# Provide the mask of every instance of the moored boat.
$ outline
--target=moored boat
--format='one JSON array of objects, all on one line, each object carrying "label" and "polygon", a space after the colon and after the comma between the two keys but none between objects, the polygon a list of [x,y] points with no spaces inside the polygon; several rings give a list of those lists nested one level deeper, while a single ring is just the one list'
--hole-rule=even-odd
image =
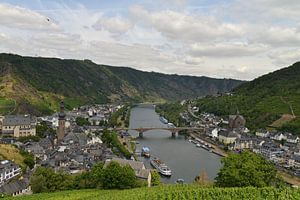
[{"label": "moored boat", "polygon": [[162,116],[159,117],[161,118],[159,118],[162,123],[167,124],[168,124],[168,120]]},{"label": "moored boat", "polygon": [[150,149],[147,147],[143,147],[141,153],[142,156],[147,157],[149,158],[150,156]]},{"label": "moored boat", "polygon": [[158,158],[152,158],[150,161],[150,163],[154,168],[158,170],[159,173],[165,176],[171,176],[172,174],[172,172],[170,168]]}]

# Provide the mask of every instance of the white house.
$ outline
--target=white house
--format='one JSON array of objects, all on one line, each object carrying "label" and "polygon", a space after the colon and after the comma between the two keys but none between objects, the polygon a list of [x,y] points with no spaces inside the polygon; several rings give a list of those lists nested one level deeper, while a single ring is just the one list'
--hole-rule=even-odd
[{"label": "white house", "polygon": [[290,143],[294,143],[295,144],[299,142],[299,137],[295,135],[289,134],[288,133],[286,141]]},{"label": "white house", "polygon": [[270,138],[274,140],[281,141],[282,140],[286,140],[287,138],[287,136],[282,133],[276,133],[276,134],[271,136]]},{"label": "white house", "polygon": [[223,143],[226,144],[230,144],[234,143],[237,138],[238,137],[236,133],[232,131],[222,130],[220,132],[219,130],[218,140]]},{"label": "white house", "polygon": [[255,135],[259,137],[268,137],[269,135],[269,131],[263,130],[260,130],[256,131]]},{"label": "white house", "polygon": [[210,136],[214,138],[218,138],[218,132],[221,130],[218,128],[214,128],[211,132]]},{"label": "white house", "polygon": [[6,182],[17,176],[21,174],[21,168],[17,165],[11,161],[7,160],[4,160],[0,162],[0,185],[1,185]]}]

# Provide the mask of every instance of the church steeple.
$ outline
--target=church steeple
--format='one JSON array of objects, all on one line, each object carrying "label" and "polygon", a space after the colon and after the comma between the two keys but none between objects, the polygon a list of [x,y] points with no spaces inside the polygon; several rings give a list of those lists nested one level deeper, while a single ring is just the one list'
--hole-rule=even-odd
[{"label": "church steeple", "polygon": [[58,125],[57,136],[57,143],[59,144],[63,141],[65,134],[65,119],[66,115],[64,111],[64,104],[63,100],[60,104],[60,111],[58,115],[58,123],[59,127]]}]

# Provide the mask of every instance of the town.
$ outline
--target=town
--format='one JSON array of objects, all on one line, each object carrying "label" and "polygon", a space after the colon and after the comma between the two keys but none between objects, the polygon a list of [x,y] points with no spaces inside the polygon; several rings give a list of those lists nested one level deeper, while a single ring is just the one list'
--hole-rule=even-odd
[{"label": "town", "polygon": [[[60,112],[50,116],[38,117],[27,115],[13,115],[1,116],[0,120],[1,144],[1,154],[2,160],[0,164],[0,172],[1,176],[0,183],[0,193],[14,196],[32,193],[30,185],[30,177],[34,171],[38,166],[49,167],[57,171],[62,170],[67,173],[74,174],[91,170],[92,166],[101,161],[106,165],[112,160],[122,165],[130,165],[135,171],[137,177],[147,182],[150,187],[151,183],[151,174],[149,169],[146,169],[143,163],[132,160],[126,160],[112,149],[102,142],[101,137],[103,130],[108,124],[112,114],[121,109],[125,105],[103,105],[83,106],[77,109],[70,111],[65,111],[63,101],[60,106]],[[5,160],[4,153],[6,145],[12,145],[23,151],[27,152],[34,157],[33,169],[23,168],[12,160]]]},{"label": "town", "polygon": [[244,117],[237,112],[235,115],[230,115],[224,119],[211,113],[201,113],[198,117],[199,109],[195,106],[190,109],[180,114],[180,117],[186,121],[191,127],[202,127],[204,132],[195,132],[191,134],[195,140],[197,145],[198,138],[203,139],[199,141],[205,141],[211,144],[213,144],[219,149],[221,149],[221,155],[226,157],[228,151],[238,153],[244,150],[248,150],[261,155],[265,158],[273,163],[279,170],[287,173],[293,176],[300,176],[300,139],[297,135],[287,132],[281,132],[274,129],[266,130],[268,129],[260,129],[252,133],[246,126],[246,121]]},{"label": "town", "polygon": [[[31,168],[18,165],[14,160],[6,160],[1,151],[0,174],[1,174],[0,185],[0,193],[15,196],[25,194],[31,194],[30,177],[34,171],[38,166],[49,167],[57,171],[62,170],[69,174],[75,174],[91,170],[92,166],[100,162],[105,163],[104,166],[108,165],[110,161],[115,161],[124,166],[127,165],[134,169],[137,178],[146,181],[148,186],[151,186],[151,169],[146,169],[144,163],[139,161],[136,156],[127,157],[110,147],[101,140],[104,128],[117,128],[110,121],[113,114],[124,109],[126,113],[131,111],[125,109],[126,105],[100,105],[82,106],[66,112],[62,101],[59,112],[49,116],[37,117],[29,115],[11,115],[1,116],[0,120],[1,140],[0,138],[2,152],[4,150],[3,145],[12,145],[21,150],[33,156],[33,162]],[[244,150],[249,150],[261,155],[275,164],[278,169],[286,172],[292,175],[298,176],[300,171],[300,154],[299,137],[295,136],[290,133],[285,133],[273,131],[260,130],[253,134],[246,127],[246,119],[237,111],[236,115],[231,115],[224,119],[209,113],[202,113],[198,115],[200,109],[195,106],[179,114],[189,127],[197,127],[202,128],[202,131],[196,130],[189,131],[189,135],[190,141],[202,147],[211,152],[222,156],[226,156],[228,151],[238,153]],[[129,141],[123,142],[130,138],[129,134],[122,131],[118,131],[120,143],[126,146],[126,149],[135,155],[135,149],[130,149]],[[206,147],[200,143],[206,144]]]}]

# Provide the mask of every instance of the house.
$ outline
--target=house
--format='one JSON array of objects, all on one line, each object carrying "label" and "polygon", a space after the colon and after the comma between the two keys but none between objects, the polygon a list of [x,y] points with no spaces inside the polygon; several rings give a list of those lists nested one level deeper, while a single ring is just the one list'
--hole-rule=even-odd
[{"label": "house", "polygon": [[99,126],[101,122],[102,121],[106,121],[106,119],[104,115],[95,115],[97,116],[93,116],[89,118],[88,117],[88,121],[90,122],[90,124],[97,126]]},{"label": "house", "polygon": [[279,141],[283,140],[287,140],[287,136],[284,134],[279,132],[277,133],[270,134],[270,139],[271,139]]},{"label": "house", "polygon": [[286,142],[287,140],[287,142],[297,144],[299,141],[299,137],[295,135],[289,134],[287,134]]},{"label": "house", "polygon": [[236,150],[248,149],[252,149],[254,144],[254,138],[247,136],[243,136],[245,137],[237,138],[234,143],[234,147],[232,147]]},{"label": "house", "polygon": [[114,161],[118,163],[123,166],[128,165],[134,170],[137,178],[147,181],[149,188],[151,185],[151,170],[145,168],[145,165],[141,162],[131,160],[127,160],[119,158],[114,158],[110,160],[106,160],[104,166],[105,167],[110,163],[108,162]]},{"label": "house", "polygon": [[245,127],[246,122],[245,118],[241,115],[240,116],[238,112],[237,115],[229,115],[229,127],[231,130],[237,128]]},{"label": "house", "polygon": [[44,160],[45,158],[44,159],[45,152],[44,148],[37,142],[27,142],[24,146],[25,150],[30,153],[32,153],[35,157],[36,158],[40,158],[38,159]]},{"label": "house", "polygon": [[0,194],[3,194],[13,196],[18,196],[26,194],[32,194],[31,185],[30,187],[29,180],[27,179],[24,179],[20,180],[16,180],[6,184],[0,187]]},{"label": "house", "polygon": [[6,182],[7,182],[15,177],[16,177],[21,174],[21,168],[17,165],[11,161],[7,160],[4,160],[0,162],[0,185],[2,185]]},{"label": "house", "polygon": [[269,160],[274,161],[276,160],[277,155],[283,153],[283,150],[278,146],[280,145],[277,145],[271,142],[266,142],[264,143],[263,143],[260,149],[260,153],[266,158]]},{"label": "house", "polygon": [[259,129],[261,130],[257,130],[255,134],[256,136],[261,137],[268,137],[269,136],[269,132],[265,130]]},{"label": "house", "polygon": [[219,133],[218,140],[223,143],[227,145],[227,144],[231,144],[234,143],[237,138],[237,134],[233,131],[224,130],[220,130]]},{"label": "house", "polygon": [[218,133],[220,129],[219,128],[215,128],[212,130],[211,131],[209,136],[211,136],[213,138],[218,138]]},{"label": "house", "polygon": [[1,128],[1,131],[2,135],[14,137],[19,138],[17,137],[31,136],[35,136],[36,134],[36,126],[37,122],[36,118],[29,115],[8,115],[1,119],[2,123]]},{"label": "house", "polygon": [[300,156],[298,155],[292,155],[288,161],[288,165],[291,167],[298,169],[300,169]]}]

